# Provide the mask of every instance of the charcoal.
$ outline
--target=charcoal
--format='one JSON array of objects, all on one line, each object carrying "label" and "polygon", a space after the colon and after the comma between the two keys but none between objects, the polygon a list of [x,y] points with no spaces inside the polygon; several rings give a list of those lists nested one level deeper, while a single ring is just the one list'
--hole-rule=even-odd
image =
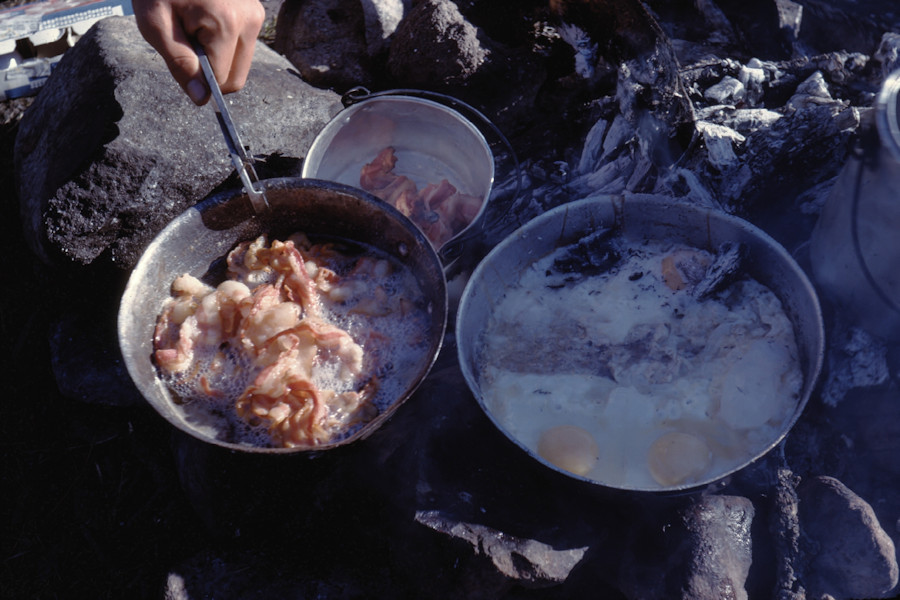
[{"label": "charcoal", "polygon": [[620,259],[621,255],[612,243],[612,230],[608,228],[602,228],[582,238],[575,243],[565,248],[564,253],[554,261],[551,272],[565,275],[565,282],[569,283],[608,272]]},{"label": "charcoal", "polygon": [[747,248],[741,243],[725,242],[719,246],[715,260],[708,268],[704,277],[693,289],[694,297],[701,300],[725,288],[739,276]]}]

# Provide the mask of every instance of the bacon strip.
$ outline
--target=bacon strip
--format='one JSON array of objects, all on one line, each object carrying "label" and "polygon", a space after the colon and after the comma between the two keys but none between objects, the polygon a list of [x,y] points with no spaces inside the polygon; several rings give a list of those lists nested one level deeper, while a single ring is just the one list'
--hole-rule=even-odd
[{"label": "bacon strip", "polygon": [[393,206],[410,219],[424,232],[434,246],[439,247],[458,233],[472,222],[480,210],[482,201],[474,196],[461,193],[444,178],[439,184],[429,184],[419,192],[415,183],[405,176],[392,172],[398,160],[393,147],[388,146],[381,151],[373,161],[363,166],[360,175],[360,186]]}]

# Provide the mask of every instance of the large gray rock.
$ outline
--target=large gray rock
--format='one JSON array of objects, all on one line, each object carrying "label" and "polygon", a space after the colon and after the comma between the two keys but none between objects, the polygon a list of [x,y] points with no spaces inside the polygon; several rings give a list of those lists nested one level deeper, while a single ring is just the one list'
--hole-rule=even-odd
[{"label": "large gray rock", "polygon": [[582,562],[588,547],[558,549],[534,539],[519,538],[480,524],[463,522],[436,511],[422,511],[415,516],[418,521],[434,530],[464,541],[471,545],[474,552],[489,557],[499,573],[507,577],[530,587],[541,587],[565,582],[575,566]]},{"label": "large gray rock", "polygon": [[745,587],[752,561],[752,545],[751,526],[755,511],[752,503],[747,497],[723,496],[706,496],[688,511],[684,520],[692,542],[691,567],[685,588],[685,598],[713,600],[719,598],[747,599]]},{"label": "large gray rock", "polygon": [[283,4],[277,20],[274,48],[290,60],[299,70],[305,80],[318,87],[331,87],[342,93],[355,85],[369,85],[371,80],[366,27],[366,16],[358,0],[327,0],[321,1],[301,0]]},{"label": "large gray rock", "polygon": [[618,581],[627,598],[678,598],[694,600],[748,599],[746,586],[752,561],[752,544],[751,527],[755,512],[752,501],[742,496],[722,495],[706,495],[695,499],[660,522],[660,527],[629,531]]},{"label": "large gray rock", "polygon": [[837,479],[825,475],[803,482],[798,489],[801,524],[804,536],[802,549],[809,560],[807,588],[815,598],[827,593],[838,600],[858,598],[894,598],[898,584],[898,566],[896,550],[892,540],[881,526],[871,506]]},{"label": "large gray rock", "polygon": [[[25,235],[35,252],[47,262],[87,264],[110,263],[126,270],[133,266],[148,242],[166,223],[225,182],[233,171],[212,106],[195,107],[173,80],[160,56],[141,38],[133,18],[120,17],[101,20],[67,52],[21,122],[15,149],[18,193]],[[295,168],[321,127],[341,108],[337,95],[306,85],[287,60],[259,42],[246,88],[226,97],[244,144],[256,155],[292,157]]]},{"label": "large gray rock", "polygon": [[418,4],[399,25],[390,48],[388,67],[392,75],[400,81],[408,82],[415,86],[444,88],[449,85],[464,84],[476,73],[488,59],[491,53],[483,33],[465,19],[455,4],[449,0],[427,0]]},{"label": "large gray rock", "polygon": [[305,80],[318,87],[331,88],[342,93],[358,85],[372,86],[381,71],[392,36],[412,4],[412,0],[299,0],[283,3],[277,20],[274,48],[290,60],[299,70]]}]

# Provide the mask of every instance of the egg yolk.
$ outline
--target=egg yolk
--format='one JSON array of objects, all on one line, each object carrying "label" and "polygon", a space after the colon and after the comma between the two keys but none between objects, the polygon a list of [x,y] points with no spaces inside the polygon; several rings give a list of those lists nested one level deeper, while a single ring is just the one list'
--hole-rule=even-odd
[{"label": "egg yolk", "polygon": [[711,451],[705,441],[691,434],[680,432],[670,432],[661,436],[651,445],[648,456],[648,465],[652,476],[662,486],[674,486],[699,477],[710,467],[712,459]]},{"label": "egg yolk", "polygon": [[591,434],[581,427],[569,425],[562,425],[547,429],[542,433],[538,442],[538,454],[553,465],[577,475],[586,475],[593,467],[599,457],[599,447]]}]

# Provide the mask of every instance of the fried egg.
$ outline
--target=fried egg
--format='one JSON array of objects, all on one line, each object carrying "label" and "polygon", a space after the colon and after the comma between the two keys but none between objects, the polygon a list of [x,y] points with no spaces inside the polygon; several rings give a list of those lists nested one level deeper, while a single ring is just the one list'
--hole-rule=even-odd
[{"label": "fried egg", "polygon": [[691,255],[699,266],[713,263],[712,253],[657,241],[624,247],[621,260],[608,272],[560,284],[558,276],[548,285],[556,254],[547,255],[523,271],[497,302],[481,341],[480,387],[484,407],[506,433],[547,465],[606,485],[639,490],[657,490],[712,481],[748,462],[779,436],[798,403],[803,380],[793,328],[777,297],[768,288],[746,276],[702,301],[692,296],[690,285],[672,286],[667,257]]}]

